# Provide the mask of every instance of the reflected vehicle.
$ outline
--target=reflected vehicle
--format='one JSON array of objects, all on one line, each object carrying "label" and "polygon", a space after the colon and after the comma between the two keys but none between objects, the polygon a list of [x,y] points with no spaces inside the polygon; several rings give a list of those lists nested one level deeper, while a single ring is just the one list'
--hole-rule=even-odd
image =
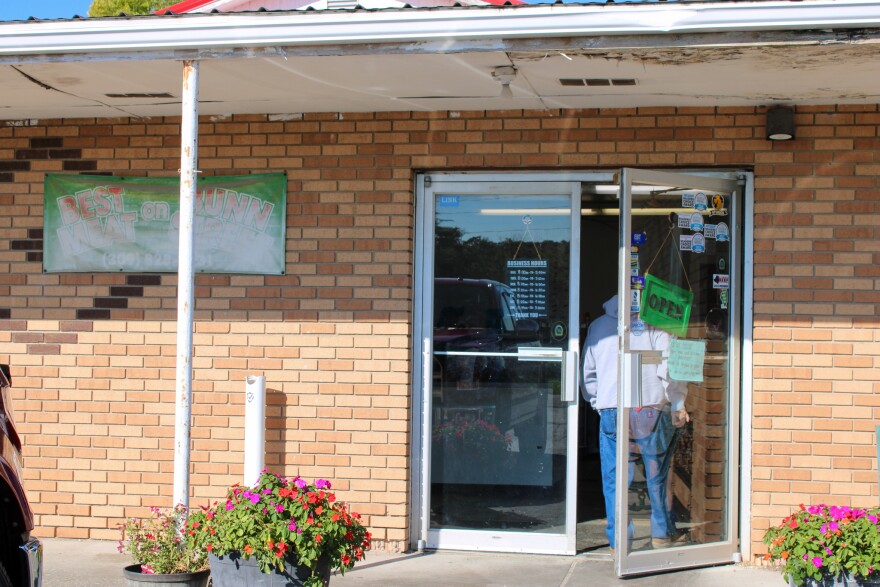
[{"label": "reflected vehicle", "polygon": [[521,360],[518,348],[540,346],[538,322],[520,317],[512,288],[497,281],[481,279],[438,278],[435,283],[433,394],[433,418],[432,435],[434,443],[432,467],[433,483],[471,484],[552,485],[552,446],[553,425],[548,419],[548,405],[558,384],[558,374],[545,372],[546,364]]},{"label": "reflected vehicle", "polygon": [[37,587],[41,586],[42,556],[42,544],[30,534],[34,527],[33,515],[22,485],[21,442],[16,430],[12,417],[11,395],[8,391],[10,386],[9,369],[7,365],[0,365],[0,431],[2,446],[0,453],[0,587]]},{"label": "reflected vehicle", "polygon": [[[515,353],[519,346],[538,346],[539,324],[533,320],[521,318],[511,287],[497,281],[484,279],[436,278],[435,284],[433,332],[435,353],[458,352],[485,353]],[[508,381],[503,358],[495,356],[446,356],[434,354],[441,364],[434,366],[440,368],[438,383],[444,386],[452,384],[459,389],[469,389],[484,384]]]}]

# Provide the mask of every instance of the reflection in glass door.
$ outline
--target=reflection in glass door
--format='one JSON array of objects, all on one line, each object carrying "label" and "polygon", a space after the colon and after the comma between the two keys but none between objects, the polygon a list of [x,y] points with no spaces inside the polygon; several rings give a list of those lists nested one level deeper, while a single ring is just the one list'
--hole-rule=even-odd
[{"label": "reflection in glass door", "polygon": [[577,419],[577,330],[572,328],[576,300],[570,284],[577,184],[483,184],[472,181],[461,183],[436,183],[425,193],[431,207],[433,264],[429,302],[424,305],[423,325],[430,321],[430,423],[429,547],[542,552],[574,553],[574,474],[576,439],[572,421]]},{"label": "reflection in glass door", "polygon": [[[737,231],[738,185],[735,180],[628,169],[622,172],[619,271],[619,309],[620,383],[617,437],[617,487],[628,487],[628,491],[617,491],[616,523],[617,571],[620,576],[660,570],[732,561],[737,548],[738,386],[737,319]],[[648,386],[661,380],[666,393],[654,393]]]}]

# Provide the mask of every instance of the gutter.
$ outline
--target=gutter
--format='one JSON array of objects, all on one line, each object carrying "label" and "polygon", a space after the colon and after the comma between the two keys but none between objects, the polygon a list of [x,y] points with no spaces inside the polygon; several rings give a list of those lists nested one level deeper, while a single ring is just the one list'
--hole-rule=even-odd
[{"label": "gutter", "polygon": [[122,54],[166,50],[192,50],[207,51],[233,48],[296,47],[349,44],[419,42],[437,42],[437,52],[450,52],[454,41],[487,41],[565,37],[705,33],[880,28],[880,0],[808,0],[800,1],[686,3],[599,5],[534,5],[510,7],[474,7],[447,9],[427,9],[227,13],[0,23],[0,57],[74,54],[105,54],[110,58],[126,59]]}]

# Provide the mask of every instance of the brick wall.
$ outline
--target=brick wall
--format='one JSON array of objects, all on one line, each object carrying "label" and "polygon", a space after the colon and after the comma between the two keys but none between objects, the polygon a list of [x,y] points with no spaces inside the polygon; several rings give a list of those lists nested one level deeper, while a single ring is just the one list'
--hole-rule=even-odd
[{"label": "brick wall", "polygon": [[[750,108],[657,108],[592,111],[318,114],[280,120],[258,115],[201,119],[199,165],[205,174],[288,172],[287,274],[283,276],[200,275],[196,282],[192,479],[195,504],[216,498],[242,474],[243,394],[245,374],[265,374],[268,388],[267,462],[274,470],[333,479],[341,497],[365,514],[381,548],[402,549],[408,539],[409,385],[414,173],[418,170],[598,169],[624,166],[754,168],[756,181],[754,388],[753,450],[752,541],[758,553],[764,529],[802,501],[865,505],[878,501],[874,422],[880,402],[878,301],[880,112],[876,106],[798,108],[798,139],[780,144],[763,140],[763,111]],[[42,274],[42,180],[46,172],[95,172],[134,176],[175,176],[179,163],[177,119],[159,119],[61,120],[0,126],[0,361],[11,362],[19,424],[26,443],[27,483],[42,536],[116,539],[118,521],[151,505],[170,506],[173,462],[176,292],[174,275]]]}]

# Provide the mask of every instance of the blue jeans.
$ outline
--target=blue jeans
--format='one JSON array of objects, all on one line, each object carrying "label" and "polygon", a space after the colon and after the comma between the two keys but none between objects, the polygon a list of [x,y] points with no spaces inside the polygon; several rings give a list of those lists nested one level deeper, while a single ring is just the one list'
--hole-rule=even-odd
[{"label": "blue jeans", "polygon": [[[628,479],[632,483],[636,460],[642,459],[645,470],[647,490],[651,508],[651,535],[656,538],[668,538],[676,532],[675,522],[667,497],[667,479],[680,431],[673,426],[670,412],[668,407],[664,410],[654,410],[658,418],[655,428],[641,438],[631,438],[628,465],[629,472]],[[599,430],[599,448],[607,521],[606,533],[611,547],[615,548],[615,493],[617,454],[617,409],[599,410],[600,421]],[[633,530],[631,525],[628,533],[631,538]]]}]

